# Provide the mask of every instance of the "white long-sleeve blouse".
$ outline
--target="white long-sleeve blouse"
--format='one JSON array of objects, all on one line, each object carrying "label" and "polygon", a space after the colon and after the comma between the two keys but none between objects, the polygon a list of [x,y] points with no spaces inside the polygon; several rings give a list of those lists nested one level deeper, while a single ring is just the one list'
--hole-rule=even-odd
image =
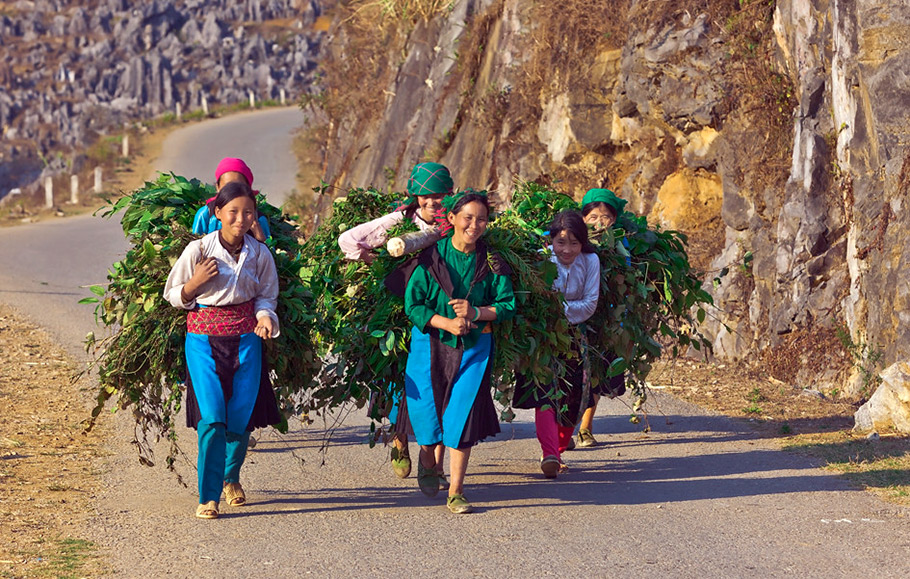
[{"label": "white long-sleeve blouse", "polygon": [[[338,244],[347,259],[355,261],[363,260],[370,251],[386,243],[388,236],[388,231],[403,221],[405,217],[404,211],[396,211],[344,231],[338,238]],[[436,228],[435,223],[427,223],[415,213],[412,218],[413,222],[417,225],[420,231],[428,231]]]},{"label": "white long-sleeve blouse", "polygon": [[561,264],[555,254],[551,255],[551,259],[557,266],[558,276],[554,282],[553,289],[560,291],[564,299],[566,316],[570,323],[577,324],[585,321],[591,317],[596,310],[600,287],[600,261],[596,253],[580,253],[570,266]]},{"label": "white long-sleeve blouse", "polygon": [[[246,234],[240,256],[236,259],[220,244],[217,231],[189,243],[171,270],[164,289],[164,298],[175,307],[190,310],[198,305],[213,306],[237,305],[252,300],[257,320],[267,315],[272,321],[273,329],[272,338],[280,334],[276,310],[279,288],[277,272],[273,258],[267,246]],[[192,276],[195,265],[203,257],[215,257],[218,269],[218,275],[204,284],[195,299],[184,303],[181,293],[184,286]]]}]

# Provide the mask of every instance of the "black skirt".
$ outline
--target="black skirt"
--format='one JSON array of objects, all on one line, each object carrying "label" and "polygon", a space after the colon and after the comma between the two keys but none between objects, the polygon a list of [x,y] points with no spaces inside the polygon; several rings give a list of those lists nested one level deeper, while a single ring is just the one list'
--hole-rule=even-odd
[{"label": "black skirt", "polygon": [[[251,432],[258,428],[262,428],[280,423],[282,419],[269,375],[270,371],[265,348],[263,348],[259,390],[247,428]],[[187,388],[186,411],[186,421],[188,427],[196,429],[198,424],[201,419],[201,415],[190,377],[188,372],[186,382]]]},{"label": "black skirt", "polygon": [[556,411],[558,423],[562,426],[575,426],[586,409],[594,405],[594,397],[589,393],[585,397],[584,386],[584,368],[583,361],[579,358],[560,358],[567,368],[563,378],[553,383],[540,384],[520,373],[516,373],[516,380],[512,406],[516,408],[529,409],[533,408],[540,409],[552,408]]}]

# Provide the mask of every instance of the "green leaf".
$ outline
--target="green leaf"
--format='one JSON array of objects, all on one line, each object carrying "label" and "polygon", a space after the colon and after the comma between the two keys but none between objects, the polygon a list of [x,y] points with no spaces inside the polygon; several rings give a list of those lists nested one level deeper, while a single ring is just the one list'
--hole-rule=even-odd
[{"label": "green leaf", "polygon": [[395,334],[393,331],[389,331],[385,341],[386,350],[391,352],[394,348],[395,342]]}]

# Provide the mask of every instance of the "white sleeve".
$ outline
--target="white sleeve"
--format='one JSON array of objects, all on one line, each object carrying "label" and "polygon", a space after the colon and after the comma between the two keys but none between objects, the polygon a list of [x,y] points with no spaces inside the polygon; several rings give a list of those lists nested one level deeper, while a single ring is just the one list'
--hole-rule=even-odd
[{"label": "white sleeve", "polygon": [[585,321],[591,317],[596,310],[600,287],[600,263],[597,253],[583,254],[579,257],[582,261],[584,275],[582,297],[577,300],[567,300],[565,309],[568,321],[574,325]]},{"label": "white sleeve", "polygon": [[279,292],[279,282],[273,256],[264,244],[259,243],[257,259],[257,276],[259,280],[259,290],[254,301],[254,306],[256,318],[269,317],[273,325],[272,339],[280,335],[280,326],[276,311]]},{"label": "white sleeve", "polygon": [[387,239],[387,231],[402,221],[405,214],[399,210],[354,227],[343,232],[338,239],[338,244],[347,259],[356,261],[362,260],[369,251],[383,245]]},{"label": "white sleeve", "polygon": [[192,277],[196,262],[200,252],[201,240],[194,240],[187,245],[180,257],[174,265],[168,277],[163,293],[164,299],[175,307],[189,310],[195,308],[196,304],[195,298],[185,303],[182,298],[182,291],[185,285]]}]

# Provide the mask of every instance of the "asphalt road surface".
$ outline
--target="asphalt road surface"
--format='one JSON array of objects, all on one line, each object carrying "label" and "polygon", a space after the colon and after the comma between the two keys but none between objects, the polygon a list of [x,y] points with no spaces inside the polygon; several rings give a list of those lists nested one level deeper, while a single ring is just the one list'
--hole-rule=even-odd
[{"label": "asphalt road surface", "polygon": [[[235,510],[222,504],[222,518],[211,522],[195,519],[195,439],[193,431],[180,427],[180,442],[187,455],[176,465],[190,486],[184,488],[164,467],[141,467],[129,442],[132,431],[127,413],[115,415],[117,427],[103,468],[104,487],[85,531],[121,577],[466,577],[906,577],[909,569],[910,525],[907,509],[891,506],[755,436],[746,423],[732,421],[658,393],[649,400],[651,433],[629,423],[623,400],[602,404],[594,425],[603,446],[566,453],[571,472],[554,481],[542,479],[531,412],[523,412],[494,439],[480,444],[472,454],[465,491],[478,512],[456,517],[444,508],[444,495],[428,500],[418,490],[414,477],[402,481],[392,476],[386,449],[368,447],[364,411],[355,409],[306,427],[295,424],[288,435],[264,429],[241,474],[250,505]],[[74,304],[89,293],[82,286],[102,282],[107,268],[127,248],[116,223],[86,217],[0,230],[0,298],[47,328],[73,353],[81,352],[80,341],[93,326],[91,307]],[[220,156],[244,156],[255,170],[256,182],[272,198],[291,188],[267,181],[280,175],[290,184],[297,169],[289,155],[287,132],[303,120],[297,112],[267,111],[204,123],[172,134],[158,168],[209,179]]]}]

